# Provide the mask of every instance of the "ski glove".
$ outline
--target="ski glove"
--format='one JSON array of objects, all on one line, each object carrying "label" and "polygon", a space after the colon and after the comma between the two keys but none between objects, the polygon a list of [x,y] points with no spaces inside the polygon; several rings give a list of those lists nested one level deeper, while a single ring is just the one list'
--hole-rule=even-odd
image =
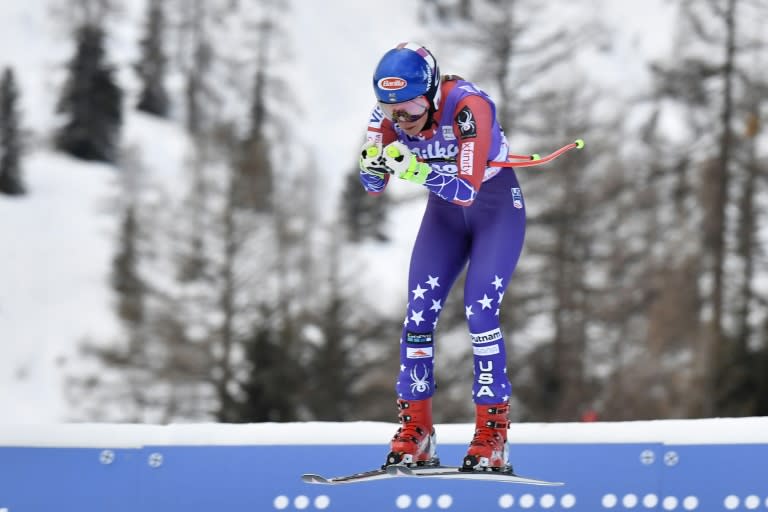
[{"label": "ski glove", "polygon": [[384,163],[386,167],[400,178],[411,182],[424,185],[431,170],[429,165],[419,160],[410,150],[406,145],[399,141],[396,141],[391,143],[384,148]]},{"label": "ski glove", "polygon": [[387,180],[384,176],[390,173],[383,162],[382,149],[381,143],[376,143],[372,141],[368,141],[361,147],[361,154],[359,162],[360,171],[359,178],[365,190],[371,193],[380,193],[384,189]]},{"label": "ski glove", "polygon": [[382,144],[371,141],[367,141],[361,148],[361,156],[359,162],[361,172],[375,176],[379,178],[383,178],[385,174],[390,172],[385,165],[383,157]]}]

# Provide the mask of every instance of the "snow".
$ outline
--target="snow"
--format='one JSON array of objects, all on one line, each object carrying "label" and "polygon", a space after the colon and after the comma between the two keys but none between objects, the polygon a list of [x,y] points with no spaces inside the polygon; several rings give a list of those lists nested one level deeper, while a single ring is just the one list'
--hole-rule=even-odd
[{"label": "snow", "polygon": [[595,9],[602,13],[602,18],[606,21],[608,30],[615,32],[610,39],[609,51],[603,52],[589,63],[590,73],[595,76],[615,94],[624,95],[635,92],[640,85],[647,85],[649,77],[646,67],[649,59],[658,60],[671,55],[673,39],[668,35],[674,33],[677,11],[676,3],[663,0],[651,0],[643,2],[642,6],[608,0],[598,0],[595,5]]},{"label": "snow", "polygon": [[[164,425],[106,424],[0,425],[0,446],[97,448],[109,446],[115,448],[137,448],[148,445],[221,446],[230,445],[381,445],[386,443],[396,428],[395,424],[383,422],[301,422],[299,423],[217,424],[209,423]],[[625,422],[565,423],[536,423],[512,424],[509,430],[509,439],[515,444],[571,444],[660,443],[681,445],[732,444],[768,444],[768,418],[710,418],[697,420],[666,420]],[[440,444],[465,444],[473,432],[473,424],[437,424],[436,431]]]},{"label": "snow", "polygon": [[110,293],[105,285],[111,255],[113,218],[109,216],[109,205],[101,201],[107,197],[114,179],[114,171],[105,165],[75,163],[66,157],[50,152],[39,151],[30,155],[25,162],[27,186],[35,192],[22,199],[0,200],[0,232],[5,234],[2,249],[3,276],[0,297],[0,396],[0,410],[9,411],[5,419],[51,419],[63,416],[65,407],[61,393],[60,369],[67,361],[74,343],[83,339],[110,336],[114,331]]}]

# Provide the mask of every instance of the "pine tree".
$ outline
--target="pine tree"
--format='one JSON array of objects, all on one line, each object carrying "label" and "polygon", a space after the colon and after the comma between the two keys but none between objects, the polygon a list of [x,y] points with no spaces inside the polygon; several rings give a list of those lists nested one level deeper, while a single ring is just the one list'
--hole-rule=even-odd
[{"label": "pine tree", "polygon": [[272,198],[275,190],[272,165],[270,161],[269,149],[270,145],[265,133],[265,128],[267,120],[267,92],[269,63],[268,58],[268,50],[275,35],[271,23],[264,22],[259,37],[259,47],[256,59],[256,70],[252,87],[252,95],[249,116],[249,130],[241,145],[240,151],[241,159],[238,165],[237,185],[238,189],[237,204],[241,207],[248,207],[258,212],[269,212],[273,210]]},{"label": "pine tree", "polygon": [[83,160],[103,161],[111,163],[116,161],[119,139],[119,133],[122,121],[122,91],[113,78],[113,69],[106,64],[103,44],[104,34],[101,28],[95,25],[85,24],[77,32],[77,49],[75,55],[69,65],[69,76],[58,104],[58,112],[67,118],[64,124],[56,135],[56,147],[61,150]]},{"label": "pine tree", "polygon": [[19,121],[16,106],[18,98],[18,91],[12,68],[5,68],[0,81],[0,193],[11,195],[20,195],[26,193],[21,174],[20,162],[21,144],[19,136]]},{"label": "pine tree", "polygon": [[130,205],[125,209],[121,228],[118,252],[114,258],[112,272],[112,285],[118,297],[117,312],[119,317],[132,334],[136,333],[144,322],[145,316],[145,303],[146,286],[139,273],[139,257],[137,245],[138,231],[139,229],[135,205]]},{"label": "pine tree", "polygon": [[270,145],[267,140],[256,137],[250,137],[243,141],[240,148],[241,158],[238,164],[236,205],[242,208],[250,208],[258,212],[270,212],[273,207],[272,203],[274,190],[274,179],[272,175],[272,167],[269,157],[269,149]]},{"label": "pine tree", "polygon": [[207,135],[211,130],[213,118],[211,113],[219,104],[217,89],[212,77],[214,64],[217,58],[214,40],[208,28],[216,14],[211,12],[211,7],[202,0],[190,0],[179,3],[179,43],[181,47],[179,66],[185,80],[184,94],[185,127],[192,136]]},{"label": "pine tree", "polygon": [[306,405],[315,419],[323,421],[374,420],[388,420],[392,418],[393,383],[396,375],[392,369],[397,367],[399,359],[399,344],[397,338],[399,319],[382,313],[375,305],[379,297],[361,296],[359,282],[355,282],[361,271],[354,267],[366,265],[363,260],[356,258],[357,264],[353,264],[343,241],[343,228],[338,226],[332,229],[331,236],[316,266],[324,267],[323,274],[316,276],[317,283],[312,294],[319,299],[305,321],[305,326],[314,326],[318,335],[305,349],[302,359],[307,358],[307,382],[302,396],[306,397]]},{"label": "pine tree", "polygon": [[347,176],[341,202],[342,210],[342,221],[347,229],[347,239],[353,242],[360,242],[370,238],[380,241],[388,241],[389,239],[383,229],[386,223],[390,200],[389,195],[371,196],[365,191],[360,182],[357,167]]},{"label": "pine tree", "polygon": [[760,248],[756,228],[760,210],[754,194],[760,194],[757,146],[754,142],[757,126],[749,126],[743,131],[737,129],[743,121],[752,119],[759,110],[759,97],[765,97],[766,81],[760,70],[752,64],[766,48],[764,32],[754,36],[745,28],[768,14],[765,5],[742,0],[713,0],[708,2],[681,1],[678,48],[669,59],[654,64],[656,82],[666,104],[680,110],[685,117],[688,135],[678,153],[686,155],[685,169],[673,170],[686,177],[693,211],[685,216],[698,222],[687,238],[700,267],[697,273],[700,325],[690,326],[699,330],[698,343],[693,352],[698,380],[691,387],[700,391],[689,399],[688,415],[699,416],[755,414],[753,407],[759,401],[755,390],[763,375],[754,374],[754,362],[764,357],[759,351],[767,350],[759,335],[758,323],[765,314],[764,301],[754,294],[756,277],[754,271]]},{"label": "pine tree", "polygon": [[165,18],[161,0],[152,0],[148,5],[148,10],[145,36],[140,43],[142,51],[140,62],[135,65],[142,83],[142,89],[137,106],[139,110],[161,117],[167,117],[170,102],[164,84],[167,59],[163,50],[163,35],[165,28]]},{"label": "pine tree", "polygon": [[[298,419],[299,398],[306,378],[301,367],[297,364],[295,355],[282,336],[287,333],[278,332],[268,326],[268,321],[255,326],[250,337],[244,344],[245,357],[248,367],[248,375],[240,385],[242,398],[237,408],[232,411],[229,421],[238,422],[279,422],[294,421]],[[262,311],[270,315],[275,313],[266,308]]]}]

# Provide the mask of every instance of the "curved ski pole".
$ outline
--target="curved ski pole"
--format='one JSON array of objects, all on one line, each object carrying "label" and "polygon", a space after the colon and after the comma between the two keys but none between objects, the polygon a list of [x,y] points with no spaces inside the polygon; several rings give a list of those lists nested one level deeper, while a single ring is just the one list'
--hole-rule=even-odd
[{"label": "curved ski pole", "polygon": [[525,167],[539,165],[547,163],[567,152],[573,149],[582,149],[585,144],[583,139],[576,139],[574,142],[564,146],[553,152],[543,157],[538,154],[527,155],[509,154],[508,159],[520,161],[511,161],[509,160],[501,162],[495,161],[489,161],[487,165],[498,167]]},{"label": "curved ski pole", "polygon": [[[574,142],[564,146],[553,152],[543,157],[536,153],[530,155],[512,154],[507,155],[508,160],[504,161],[488,161],[487,165],[497,167],[525,167],[539,165],[547,163],[555,159],[565,153],[573,149],[582,149],[585,144],[584,139],[576,139]],[[426,158],[421,161],[428,164],[433,163],[455,163],[456,159],[452,157],[448,158],[443,157],[441,158]]]}]

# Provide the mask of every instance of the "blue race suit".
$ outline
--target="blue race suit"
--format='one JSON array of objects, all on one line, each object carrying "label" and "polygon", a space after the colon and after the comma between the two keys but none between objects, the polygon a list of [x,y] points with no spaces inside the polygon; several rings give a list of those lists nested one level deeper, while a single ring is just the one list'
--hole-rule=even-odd
[{"label": "blue race suit", "polygon": [[[442,86],[443,105],[431,117],[432,122],[416,137],[411,137],[384,116],[377,106],[372,113],[368,129],[368,139],[385,145],[397,139],[430,165],[431,171],[424,186],[431,192],[412,251],[409,272],[407,314],[401,336],[400,370],[396,387],[398,397],[408,400],[421,400],[431,397],[435,390],[433,334],[449,291],[462,270],[467,268],[464,296],[464,308],[473,348],[474,372],[473,397],[476,404],[496,404],[510,400],[511,388],[507,375],[505,343],[500,327],[499,312],[501,302],[522,251],[525,228],[525,205],[520,187],[513,169],[489,166],[488,162],[506,160],[508,151],[505,136],[495,116],[495,108],[489,97],[472,83],[461,80],[445,80]],[[361,173],[361,182],[370,193],[377,194],[384,190],[388,178],[372,178],[370,174]]]}]

